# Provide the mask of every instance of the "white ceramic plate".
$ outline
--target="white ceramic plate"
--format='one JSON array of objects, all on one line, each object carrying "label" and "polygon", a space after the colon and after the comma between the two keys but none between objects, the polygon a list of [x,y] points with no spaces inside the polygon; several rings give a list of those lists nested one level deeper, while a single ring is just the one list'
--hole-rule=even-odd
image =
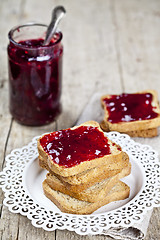
[{"label": "white ceramic plate", "polygon": [[130,196],[125,200],[114,202],[100,208],[91,215],[76,215],[63,213],[48,199],[43,195],[42,183],[45,178],[46,171],[41,169],[38,164],[37,141],[39,137],[35,137],[31,143],[20,149],[15,149],[6,158],[6,167],[0,174],[0,185],[5,193],[4,204],[8,207],[10,211],[27,216],[35,227],[41,227],[46,230],[51,231],[58,229],[67,229],[82,235],[89,234],[101,234],[111,227],[127,227],[132,226],[135,222],[142,221],[143,217],[147,210],[151,209],[156,206],[160,206],[160,184],[159,180],[160,164],[158,161],[158,155],[150,146],[137,143],[132,140],[129,136],[115,132],[107,133],[109,138],[121,146],[124,151],[128,153],[132,167],[131,174],[123,179],[121,179],[131,187]]}]

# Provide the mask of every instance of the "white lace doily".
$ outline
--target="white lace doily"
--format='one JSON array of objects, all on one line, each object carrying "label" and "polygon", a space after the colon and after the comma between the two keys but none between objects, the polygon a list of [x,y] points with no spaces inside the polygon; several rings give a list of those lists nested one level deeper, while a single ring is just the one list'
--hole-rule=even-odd
[{"label": "white lace doily", "polygon": [[[59,228],[60,230],[67,229],[82,235],[92,234],[92,235],[105,233],[105,231],[111,227],[129,227],[138,221],[142,221],[144,214],[150,209],[154,207],[160,206],[160,164],[158,160],[158,154],[150,146],[137,143],[131,139],[128,135],[122,134],[115,132],[111,132],[106,134],[107,136],[122,147],[123,151],[127,152],[129,156],[134,169],[132,173],[132,178],[135,177],[135,181],[130,180],[126,180],[130,186],[131,190],[134,189],[131,194],[130,198],[126,201],[120,201],[120,205],[115,205],[118,203],[111,203],[108,208],[102,207],[101,209],[90,215],[75,215],[63,213],[52,203],[47,199],[51,205],[48,207],[40,201],[45,201],[45,197],[40,197],[38,202],[32,194],[33,193],[32,189],[26,189],[34,187],[34,182],[36,187],[39,186],[41,192],[41,184],[35,182],[40,180],[33,179],[33,175],[39,174],[41,170],[39,168],[34,162],[38,155],[37,150],[37,140],[39,136],[34,138],[32,142],[22,148],[13,150],[6,158],[6,166],[0,174],[0,186],[5,193],[4,204],[12,213],[19,213],[29,218],[34,226],[40,228],[40,227],[48,231],[52,231]],[[25,183],[25,178],[29,179],[30,183]],[[137,171],[137,177],[134,176]]]}]

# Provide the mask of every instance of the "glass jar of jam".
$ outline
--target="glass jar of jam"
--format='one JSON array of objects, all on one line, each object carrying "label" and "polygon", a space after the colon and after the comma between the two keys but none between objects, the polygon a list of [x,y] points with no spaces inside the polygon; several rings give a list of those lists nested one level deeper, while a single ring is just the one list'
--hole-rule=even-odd
[{"label": "glass jar of jam", "polygon": [[62,70],[62,63],[63,47],[61,43],[62,37],[62,32],[56,32],[48,46],[43,46],[43,42],[46,35],[47,25],[31,23],[14,28],[9,33],[8,57],[9,77],[9,105],[10,111],[15,120],[24,125],[37,126],[47,124],[55,120],[61,111],[61,105],[60,100],[61,92]]}]

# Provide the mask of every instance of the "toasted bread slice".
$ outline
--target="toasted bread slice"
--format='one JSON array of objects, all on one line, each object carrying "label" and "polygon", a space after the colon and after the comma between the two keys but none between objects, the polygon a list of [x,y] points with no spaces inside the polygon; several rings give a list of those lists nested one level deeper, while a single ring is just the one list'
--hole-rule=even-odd
[{"label": "toasted bread slice", "polygon": [[[122,160],[118,161],[119,162],[109,164],[91,169],[85,171],[79,174],[70,176],[69,177],[65,177],[58,175],[57,176],[60,180],[67,183],[72,185],[72,188],[74,188],[73,185],[76,185],[75,188],[76,190],[77,185],[82,185],[81,186],[83,190],[89,186],[85,187],[85,184],[90,183],[92,182],[93,184],[102,180],[108,177],[114,176],[114,175],[118,173],[124,168],[128,166],[129,162],[129,158],[127,154],[127,153],[124,152],[123,155]],[[48,164],[46,167],[45,162],[39,155],[39,165],[43,168],[47,169],[50,173],[51,175],[55,174],[49,169]]]},{"label": "toasted bread slice", "polygon": [[106,165],[98,167],[91,169],[79,174],[67,177],[65,177],[57,175],[58,178],[65,184],[68,189],[71,189],[76,192],[79,191],[81,191],[98,182],[102,181],[102,180],[113,176],[117,174],[123,170],[121,169],[128,167],[129,162],[129,158],[127,154],[123,152],[123,156],[122,161],[118,162],[118,164],[112,163],[114,164],[108,165]]},{"label": "toasted bread slice", "polygon": [[49,186],[54,190],[59,191],[70,196],[78,199],[83,201],[94,202],[100,201],[100,200],[106,196],[106,195],[117,182],[122,178],[130,174],[131,170],[131,164],[129,163],[127,167],[123,169],[122,170],[121,172],[117,174],[112,177],[107,178],[102,181],[95,184],[83,191],[79,191],[79,186],[77,186],[77,190],[78,191],[74,192],[66,188],[66,185],[54,175],[52,175],[48,173],[46,177],[46,181]]},{"label": "toasted bread slice", "polygon": [[[127,134],[132,137],[145,137],[143,138],[148,137],[146,138],[154,137],[158,135],[158,130],[157,128],[153,128],[151,129],[140,130],[132,131],[125,132],[123,133]],[[104,119],[100,124],[101,127],[103,131],[108,132],[109,132],[109,127],[107,121],[106,124]]]},{"label": "toasted bread slice", "polygon": [[[135,94],[148,93],[152,95],[152,100],[151,104],[153,108],[153,111],[158,114],[157,117],[151,119],[132,121],[126,121],[115,123],[108,121],[109,115],[106,105],[104,101],[105,98],[111,98],[111,95],[106,95],[101,97],[101,102],[102,106],[104,109],[105,113],[104,120],[101,125],[101,126],[103,130],[106,129],[105,131],[116,131],[129,134],[132,136],[145,136],[143,137],[155,136],[157,133],[156,129],[159,125],[160,127],[160,110],[158,102],[158,97],[156,91],[152,90],[148,90],[146,91],[142,91]],[[148,130],[150,131],[145,131],[143,130]]]},{"label": "toasted bread slice", "polygon": [[[106,165],[114,162],[115,163],[121,160],[122,160],[123,152],[120,146],[116,147],[118,146],[110,140],[105,136],[98,123],[94,121],[90,121],[78,126],[76,126],[70,129],[69,130],[73,131],[78,128],[82,126],[84,126],[88,127],[88,129],[91,127],[95,129],[100,135],[101,133],[101,140],[102,138],[108,141],[106,146],[108,147],[110,152],[105,155],[101,157],[96,157],[92,159],[77,163],[73,166],[70,167],[58,164],[55,160],[54,158],[52,161],[50,154],[47,153],[44,149],[41,144],[41,139],[43,142],[43,138],[46,138],[53,133],[47,134],[38,139],[38,151],[40,156],[46,161],[46,165],[48,165],[49,169],[55,173],[62,176],[66,177],[74,175],[82,172],[86,170],[90,169],[104,165]],[[96,141],[97,140],[93,139],[95,145],[96,147]],[[83,146],[84,150],[86,147],[84,144]],[[64,140],[68,141],[68,137]],[[91,146],[93,144],[89,142]],[[53,134],[57,134],[58,132],[54,133]],[[86,135],[86,140],[87,138],[87,133]],[[97,150],[96,150],[96,151],[100,152]],[[84,152],[80,153],[83,154],[83,153]],[[48,144],[50,143],[49,141]],[[67,150],[68,152],[68,147]],[[71,150],[72,152],[72,147]]]},{"label": "toasted bread slice", "polygon": [[90,179],[90,181],[86,181],[85,183],[77,185],[73,185],[67,182],[63,181],[63,178],[65,177],[61,177],[61,176],[54,173],[51,173],[53,174],[48,173],[48,177],[49,175],[51,179],[52,176],[54,176],[60,180],[68,191],[71,191],[77,193],[77,192],[81,192],[90,187],[96,183],[101,181],[105,179],[116,175],[122,171],[118,169],[119,170],[113,170],[109,171],[101,177],[102,176],[100,176],[96,178]]},{"label": "toasted bread slice", "polygon": [[46,158],[44,158],[39,155],[38,158],[39,162],[39,166],[44,169],[45,169],[50,172],[53,173],[50,169],[47,162]]},{"label": "toasted bread slice", "polygon": [[43,187],[44,193],[46,196],[48,198],[63,212],[74,214],[90,214],[97,210],[99,208],[111,202],[125,199],[129,196],[130,190],[129,186],[124,183],[120,181],[116,184],[104,198],[99,201],[92,203],[76,199],[58,191],[53,190],[47,183],[46,180],[43,183]]},{"label": "toasted bread slice", "polygon": [[125,133],[132,137],[140,137],[149,138],[154,137],[158,135],[158,130],[157,128],[154,128],[145,130],[129,131]]}]

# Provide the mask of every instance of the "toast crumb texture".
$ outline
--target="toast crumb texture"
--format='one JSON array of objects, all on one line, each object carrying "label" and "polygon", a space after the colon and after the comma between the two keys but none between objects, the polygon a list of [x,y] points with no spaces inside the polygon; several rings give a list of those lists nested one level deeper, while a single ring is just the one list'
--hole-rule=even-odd
[{"label": "toast crumb texture", "polygon": [[58,191],[54,190],[48,185],[46,180],[44,180],[43,185],[44,194],[63,212],[74,214],[90,214],[97,210],[99,208],[111,202],[115,201],[122,200],[128,197],[130,192],[130,188],[124,183],[120,181],[116,184],[104,198],[100,201],[99,201],[92,203],[86,201],[82,201],[65,194]]},{"label": "toast crumb texture", "polygon": [[46,179],[47,184],[54,190],[59,191],[70,196],[80,200],[91,202],[95,202],[99,201],[107,195],[107,194],[116,183],[122,178],[130,174],[131,170],[131,166],[130,162],[126,168],[125,168],[120,172],[111,177],[105,179],[93,185],[85,190],[81,191],[78,190],[79,188],[79,186],[77,186],[77,190],[78,191],[72,191],[71,188],[67,188],[65,184],[59,179],[54,175],[52,175],[49,173],[47,174]]},{"label": "toast crumb texture", "polygon": [[53,174],[55,175],[62,181],[66,184],[66,187],[72,185],[72,191],[74,188],[76,192],[79,185],[83,191],[85,188],[86,190],[88,182],[93,184],[108,177],[111,177],[120,172],[123,168],[127,167],[129,163],[129,159],[128,155],[124,152],[121,160],[113,163],[102,166],[87,170],[79,174],[70,176],[68,177],[64,177],[54,173],[54,172],[50,170],[44,159],[43,160],[40,156],[39,159],[39,165],[43,168],[47,169],[50,173],[52,176]]},{"label": "toast crumb texture", "polygon": [[[132,137],[140,137],[149,138],[154,137],[158,135],[158,129],[156,128],[151,128],[153,129],[138,130],[135,131],[121,132],[127,134]],[[100,124],[101,127],[103,131],[108,132],[109,132],[109,128],[107,123],[104,122],[104,119]]]}]

